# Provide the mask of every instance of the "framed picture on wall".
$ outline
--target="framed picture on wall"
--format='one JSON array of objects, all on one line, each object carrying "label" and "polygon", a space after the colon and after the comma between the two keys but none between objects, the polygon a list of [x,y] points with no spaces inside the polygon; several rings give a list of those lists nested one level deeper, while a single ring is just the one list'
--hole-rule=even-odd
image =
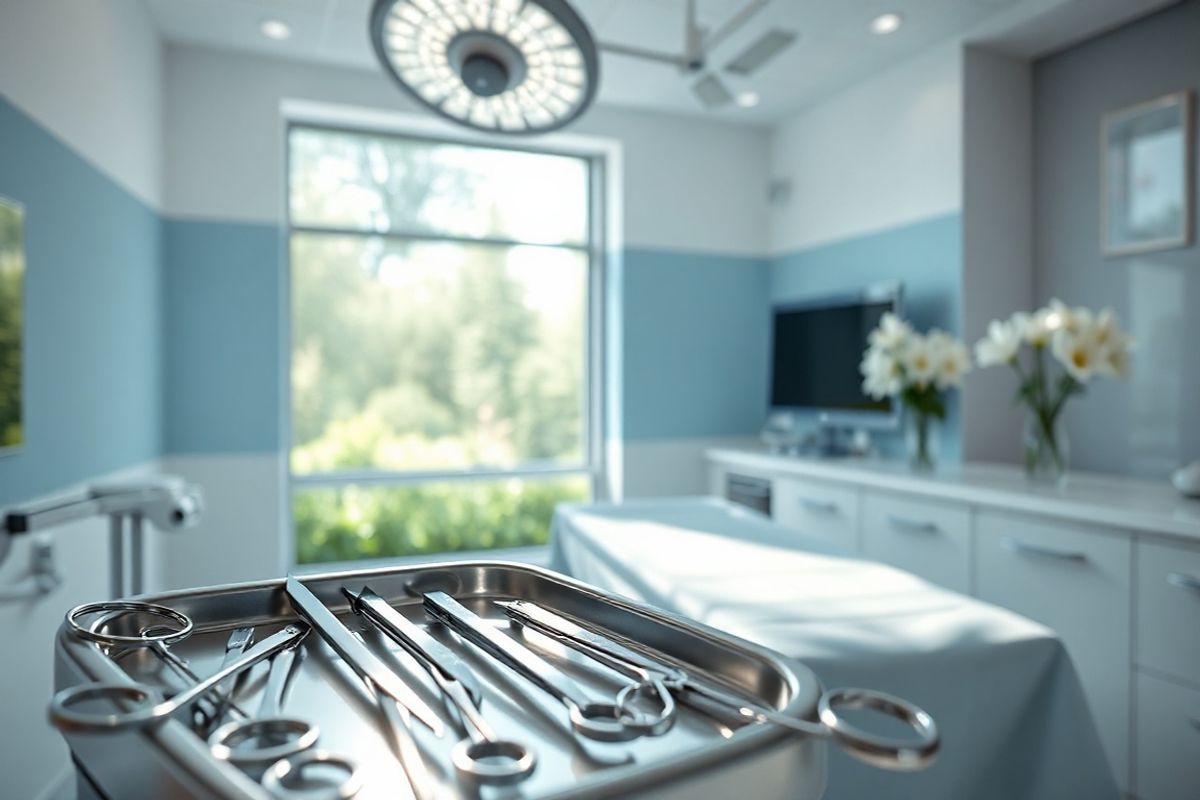
[{"label": "framed picture on wall", "polygon": [[24,208],[15,202],[0,196],[0,456],[21,445],[24,440],[23,417],[23,349],[24,279],[25,264],[24,253]]},{"label": "framed picture on wall", "polygon": [[1183,247],[1191,244],[1193,233],[1193,167],[1194,150],[1193,95],[1188,90],[1171,94],[1108,114],[1103,118],[1101,143],[1103,178],[1102,205],[1102,247],[1105,256],[1120,256]]}]

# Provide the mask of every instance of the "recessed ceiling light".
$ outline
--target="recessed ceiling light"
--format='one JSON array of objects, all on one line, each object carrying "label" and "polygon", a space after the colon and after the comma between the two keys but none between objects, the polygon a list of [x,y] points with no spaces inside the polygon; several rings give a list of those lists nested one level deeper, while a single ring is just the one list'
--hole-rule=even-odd
[{"label": "recessed ceiling light", "polygon": [[260,26],[260,30],[263,35],[273,40],[280,41],[290,38],[292,31],[290,26],[281,20],[275,19],[269,19],[263,21]]},{"label": "recessed ceiling light", "polygon": [[761,100],[760,95],[754,91],[744,91],[736,96],[736,104],[743,108],[752,108],[758,105]]},{"label": "recessed ceiling light", "polygon": [[900,28],[903,22],[903,17],[898,13],[885,13],[872,20],[870,24],[870,30],[874,33],[880,35],[885,35],[893,33]]}]

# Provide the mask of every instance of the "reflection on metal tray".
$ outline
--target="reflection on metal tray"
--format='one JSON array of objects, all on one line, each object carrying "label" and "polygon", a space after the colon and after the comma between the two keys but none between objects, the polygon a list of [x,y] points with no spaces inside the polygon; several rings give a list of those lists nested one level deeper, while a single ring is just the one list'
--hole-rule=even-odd
[{"label": "reflection on metal tray", "polygon": [[[542,798],[714,796],[820,798],[825,784],[825,742],[783,727],[680,702],[669,724],[625,741],[600,741],[573,730],[567,711],[549,692],[427,614],[422,596],[444,591],[443,603],[479,617],[491,633],[529,649],[590,703],[612,702],[631,679],[528,625],[514,625],[498,601],[522,600],[566,618],[747,699],[751,703],[816,725],[820,688],[813,674],[797,663],[707,627],[612,596],[562,576],[528,566],[485,561],[306,576],[292,592],[308,590],[352,632],[352,652],[333,647],[314,629],[284,667],[265,658],[242,675],[219,711],[220,696],[207,692],[196,705],[160,724],[98,732],[61,724],[84,782],[99,797],[271,798],[269,787],[288,776],[216,756],[198,726],[225,721],[224,736],[259,709],[294,720],[309,720],[320,736],[311,752],[357,764],[358,799],[413,797],[410,777],[376,697],[346,661],[361,644],[413,695],[400,704],[413,712],[407,727],[433,782],[419,786],[422,797]],[[280,631],[320,624],[290,600],[283,580],[140,597],[187,616],[196,626],[187,638],[154,647],[118,648],[86,640],[66,625],[57,639],[56,688],[61,692],[104,683],[145,684],[162,690],[164,698],[182,692],[241,656],[252,659],[272,639],[284,648],[298,636]],[[507,785],[463,780],[460,743],[470,728],[447,695],[447,685],[464,688],[457,701],[475,706],[494,739],[527,745],[537,763],[522,763]],[[409,622],[440,660],[458,660],[453,680],[417,660],[403,638],[382,635],[378,618],[352,610],[347,595],[368,587]],[[254,644],[243,653],[227,653],[231,630],[254,626]],[[430,709],[443,721],[446,735],[439,738],[426,715]],[[150,628],[122,632],[138,638]]]}]

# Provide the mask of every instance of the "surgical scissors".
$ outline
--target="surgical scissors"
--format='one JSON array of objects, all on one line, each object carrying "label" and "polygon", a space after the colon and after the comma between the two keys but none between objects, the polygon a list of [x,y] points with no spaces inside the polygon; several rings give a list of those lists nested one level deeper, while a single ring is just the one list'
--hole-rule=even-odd
[{"label": "surgical scissors", "polygon": [[[277,653],[272,659],[257,716],[253,718],[229,722],[217,728],[207,740],[215,758],[241,765],[256,765],[269,764],[287,758],[314,746],[319,738],[319,729],[310,722],[282,716],[281,709],[289,678],[296,659],[297,649],[293,646]],[[260,746],[249,748],[240,746],[248,742],[254,742]]]},{"label": "surgical scissors", "polygon": [[343,587],[342,592],[350,600],[352,609],[372,623],[411,654],[431,676],[446,701],[454,707],[466,737],[457,743],[452,752],[452,761],[459,774],[472,780],[501,785],[517,783],[532,773],[536,765],[536,756],[530,748],[520,742],[499,739],[478,710],[482,702],[482,693],[474,676],[451,650],[401,614],[367,586],[357,594]]},{"label": "surgical scissors", "polygon": [[502,663],[520,674],[557,700],[567,708],[573,729],[584,736],[599,741],[627,741],[640,735],[638,731],[628,727],[621,722],[622,715],[616,704],[591,702],[572,681],[530,650],[486,623],[446,593],[439,591],[423,594],[425,608],[434,617]]},{"label": "surgical scissors", "polygon": [[[631,669],[646,673],[647,680],[626,686],[617,696],[616,704],[622,717],[635,713],[628,708],[639,693],[663,687],[684,697],[695,695],[748,723],[773,723],[811,736],[835,738],[847,751],[864,761],[883,768],[904,771],[922,769],[935,758],[940,747],[940,739],[935,722],[929,714],[907,701],[878,691],[862,689],[836,689],[825,692],[818,701],[818,722],[800,719],[699,679],[680,667],[663,664],[628,647],[527,601],[499,601],[500,605],[511,618],[564,642],[568,642],[610,666],[623,662]],[[837,707],[872,709],[896,717],[910,726],[916,734],[916,740],[877,736],[849,724],[837,714]]]},{"label": "surgical scissors", "polygon": [[[225,679],[238,675],[278,652],[295,645],[310,632],[307,626],[291,624],[253,646],[232,663],[225,666],[208,678],[166,700],[162,699],[162,692],[154,687],[133,683],[105,683],[81,684],[61,691],[54,696],[49,709],[50,721],[61,730],[81,732],[126,729],[160,723],[222,683]],[[106,699],[117,704],[127,701],[142,706],[132,711],[115,713],[91,713],[78,710],[72,707],[83,700]]]}]

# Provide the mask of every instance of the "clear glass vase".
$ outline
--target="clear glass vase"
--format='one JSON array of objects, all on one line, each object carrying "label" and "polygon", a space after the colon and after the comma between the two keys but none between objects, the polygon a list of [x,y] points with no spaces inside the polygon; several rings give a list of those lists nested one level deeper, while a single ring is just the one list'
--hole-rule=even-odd
[{"label": "clear glass vase", "polygon": [[1065,427],[1060,420],[1048,417],[1031,410],[1026,415],[1023,438],[1025,472],[1031,480],[1046,483],[1060,483],[1067,474],[1069,450]]},{"label": "clear glass vase", "polygon": [[914,410],[910,411],[909,422],[907,429],[907,444],[909,464],[914,471],[925,472],[932,471],[935,466],[932,447],[932,434],[935,420],[933,415]]}]

